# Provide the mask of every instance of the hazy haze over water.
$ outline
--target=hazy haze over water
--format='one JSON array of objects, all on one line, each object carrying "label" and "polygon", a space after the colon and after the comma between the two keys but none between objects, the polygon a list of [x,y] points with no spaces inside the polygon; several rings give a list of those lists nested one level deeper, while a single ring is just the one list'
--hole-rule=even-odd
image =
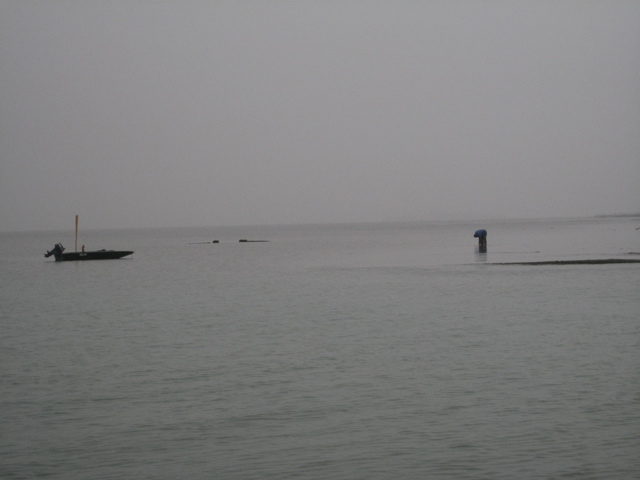
[{"label": "hazy haze over water", "polygon": [[374,221],[404,219],[580,216],[640,211],[640,3],[636,1],[489,2],[312,2],[22,1],[0,0],[0,229],[6,231],[68,228],[77,212],[86,228]]}]

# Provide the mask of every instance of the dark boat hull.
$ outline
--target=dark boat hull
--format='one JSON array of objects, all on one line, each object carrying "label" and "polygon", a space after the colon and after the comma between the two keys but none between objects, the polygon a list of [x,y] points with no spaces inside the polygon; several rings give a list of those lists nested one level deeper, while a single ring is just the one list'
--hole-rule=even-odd
[{"label": "dark boat hull", "polygon": [[118,259],[133,254],[133,251],[90,251],[86,252],[72,252],[59,254],[55,254],[55,261],[73,261],[96,260],[105,260]]}]

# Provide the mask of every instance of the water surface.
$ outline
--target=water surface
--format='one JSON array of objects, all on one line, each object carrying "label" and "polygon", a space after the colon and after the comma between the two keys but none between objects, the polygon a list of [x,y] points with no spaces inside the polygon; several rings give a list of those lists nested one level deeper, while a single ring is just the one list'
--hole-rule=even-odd
[{"label": "water surface", "polygon": [[[268,227],[241,227],[81,232],[81,241],[89,248],[135,249],[134,257],[111,261],[57,263],[41,255],[59,241],[73,249],[73,232],[2,234],[0,381],[0,478],[164,479],[183,478],[385,478],[639,478],[640,360],[638,353],[640,299],[639,264],[541,266],[493,265],[500,262],[595,258],[634,258],[629,252],[640,252],[640,223],[636,217],[498,222],[475,225],[458,222]],[[488,254],[478,254],[472,234],[478,228],[488,228]],[[271,240],[267,243],[238,243],[239,238]],[[218,239],[218,244],[196,243]]]}]

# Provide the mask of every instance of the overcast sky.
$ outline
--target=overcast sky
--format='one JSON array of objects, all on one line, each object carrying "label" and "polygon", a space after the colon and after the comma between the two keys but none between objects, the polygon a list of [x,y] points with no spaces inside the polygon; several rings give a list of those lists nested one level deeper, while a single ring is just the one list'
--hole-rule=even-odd
[{"label": "overcast sky", "polygon": [[77,213],[84,228],[104,228],[346,222],[391,220],[468,219],[583,216],[640,211],[640,3],[636,0],[492,1],[426,0],[414,1],[284,0],[262,1],[62,0],[50,1],[0,0],[0,230],[72,229]]}]

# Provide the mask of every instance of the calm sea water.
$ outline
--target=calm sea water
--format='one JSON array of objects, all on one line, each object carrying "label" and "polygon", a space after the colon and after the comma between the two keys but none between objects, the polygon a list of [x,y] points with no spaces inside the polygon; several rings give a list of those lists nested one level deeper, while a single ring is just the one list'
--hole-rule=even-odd
[{"label": "calm sea water", "polygon": [[[497,262],[605,258],[640,258],[640,217],[563,220],[466,223],[426,223],[102,231],[81,232],[80,241],[90,248],[135,249],[133,258],[100,262],[57,263],[41,255],[58,241],[73,250],[73,232],[2,234],[0,261],[0,479],[165,479],[188,478],[253,479],[387,479],[640,478],[640,264],[542,266],[492,265]],[[488,254],[477,254],[473,231],[488,228]],[[263,243],[238,243],[240,238],[270,241]],[[219,244],[198,244],[217,239]]]}]

